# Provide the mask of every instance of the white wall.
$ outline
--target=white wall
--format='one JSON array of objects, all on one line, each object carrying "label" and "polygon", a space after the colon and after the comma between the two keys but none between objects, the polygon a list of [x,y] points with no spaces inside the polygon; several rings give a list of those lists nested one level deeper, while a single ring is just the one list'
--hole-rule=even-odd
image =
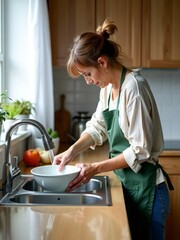
[{"label": "white wall", "polygon": [[[141,72],[142,74],[148,81],[154,94],[156,100],[160,115],[165,139],[180,139],[180,126],[179,122],[180,116],[180,99],[179,95],[180,89],[180,69],[142,69]],[[76,115],[78,111],[88,111],[91,115],[95,109],[98,99],[99,89],[95,86],[90,86],[86,84],[83,78],[77,79],[72,79],[69,77],[65,68],[55,68],[54,71],[54,88],[55,108],[57,111],[60,107],[59,97],[62,93],[66,95],[66,102],[65,106],[69,112],[70,111],[72,116]]]}]

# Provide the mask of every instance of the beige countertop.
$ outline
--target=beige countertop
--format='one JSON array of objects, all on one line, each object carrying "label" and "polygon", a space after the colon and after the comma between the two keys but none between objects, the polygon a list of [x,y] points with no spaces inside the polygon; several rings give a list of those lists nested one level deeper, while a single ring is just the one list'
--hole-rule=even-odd
[{"label": "beige countertop", "polygon": [[[44,239],[53,240],[59,239],[66,240],[78,240],[82,239],[89,240],[107,240],[111,239],[116,240],[121,240],[131,239],[129,229],[123,195],[121,185],[113,173],[114,172],[110,172],[103,174],[109,176],[111,185],[112,206],[57,206],[46,206],[24,207],[21,206],[17,207],[0,207],[0,239],[5,240],[7,239],[12,240],[46,240]],[[103,147],[99,147],[94,151],[89,149],[78,157],[72,164],[79,162],[91,162],[103,160],[108,157],[108,148],[106,143]],[[23,173],[29,173],[30,168],[23,169]]]},{"label": "beige countertop", "polygon": [[166,156],[179,157],[180,155],[180,150],[164,150],[160,156],[161,157],[168,157]]}]

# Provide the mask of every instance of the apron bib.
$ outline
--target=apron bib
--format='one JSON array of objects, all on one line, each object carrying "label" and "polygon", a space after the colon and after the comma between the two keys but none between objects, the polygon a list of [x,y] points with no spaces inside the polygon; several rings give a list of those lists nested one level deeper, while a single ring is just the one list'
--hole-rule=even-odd
[{"label": "apron bib", "polygon": [[[156,177],[156,172],[157,166],[149,163],[143,163],[140,172],[136,173],[130,168],[118,169],[114,171],[117,176],[122,183],[124,194],[126,206],[132,239],[143,239],[147,240],[149,235],[150,222],[153,203],[155,191]],[[111,94],[111,92],[109,96],[108,103],[108,108],[103,112],[103,116],[106,124],[110,151],[109,149],[109,157],[112,158],[118,155],[130,146],[129,141],[125,137],[119,125],[119,112],[118,108],[120,99],[120,91],[119,93],[116,109],[114,110],[109,110],[109,105]],[[126,68],[123,68],[122,74],[120,82],[120,86],[122,86],[125,76],[126,72]]]}]

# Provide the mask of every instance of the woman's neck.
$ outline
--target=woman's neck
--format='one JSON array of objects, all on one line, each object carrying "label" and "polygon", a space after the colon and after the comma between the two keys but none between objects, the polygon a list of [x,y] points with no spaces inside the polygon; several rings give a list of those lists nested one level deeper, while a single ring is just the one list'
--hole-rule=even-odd
[{"label": "woman's neck", "polygon": [[[112,74],[112,78],[111,82],[112,86],[112,97],[113,101],[116,97],[118,97],[120,89],[121,89],[120,82],[120,78],[121,80],[123,70],[123,66],[122,65],[119,69],[115,69],[113,73]],[[128,68],[125,76],[130,72],[132,71],[129,69]]]},{"label": "woman's neck", "polygon": [[119,94],[120,86],[120,81],[122,74],[123,67],[119,67],[118,69],[114,69],[112,72],[111,82],[112,86],[112,97],[113,101]]}]

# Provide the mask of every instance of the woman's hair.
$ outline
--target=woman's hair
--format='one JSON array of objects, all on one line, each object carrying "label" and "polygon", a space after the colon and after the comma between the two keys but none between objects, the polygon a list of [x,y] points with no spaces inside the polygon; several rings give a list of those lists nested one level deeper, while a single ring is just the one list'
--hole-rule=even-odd
[{"label": "woman's hair", "polygon": [[75,78],[79,76],[80,75],[76,67],[77,65],[98,67],[98,63],[97,61],[100,56],[106,56],[108,59],[108,67],[110,68],[114,68],[118,65],[122,63],[121,62],[120,58],[124,56],[119,45],[113,41],[109,39],[111,35],[112,35],[118,30],[116,25],[111,21],[107,18],[102,25],[97,28],[96,33],[91,32],[87,32],[83,33],[77,37],[75,38],[73,48],[71,49],[69,58],[67,64],[67,70],[70,76]]}]

